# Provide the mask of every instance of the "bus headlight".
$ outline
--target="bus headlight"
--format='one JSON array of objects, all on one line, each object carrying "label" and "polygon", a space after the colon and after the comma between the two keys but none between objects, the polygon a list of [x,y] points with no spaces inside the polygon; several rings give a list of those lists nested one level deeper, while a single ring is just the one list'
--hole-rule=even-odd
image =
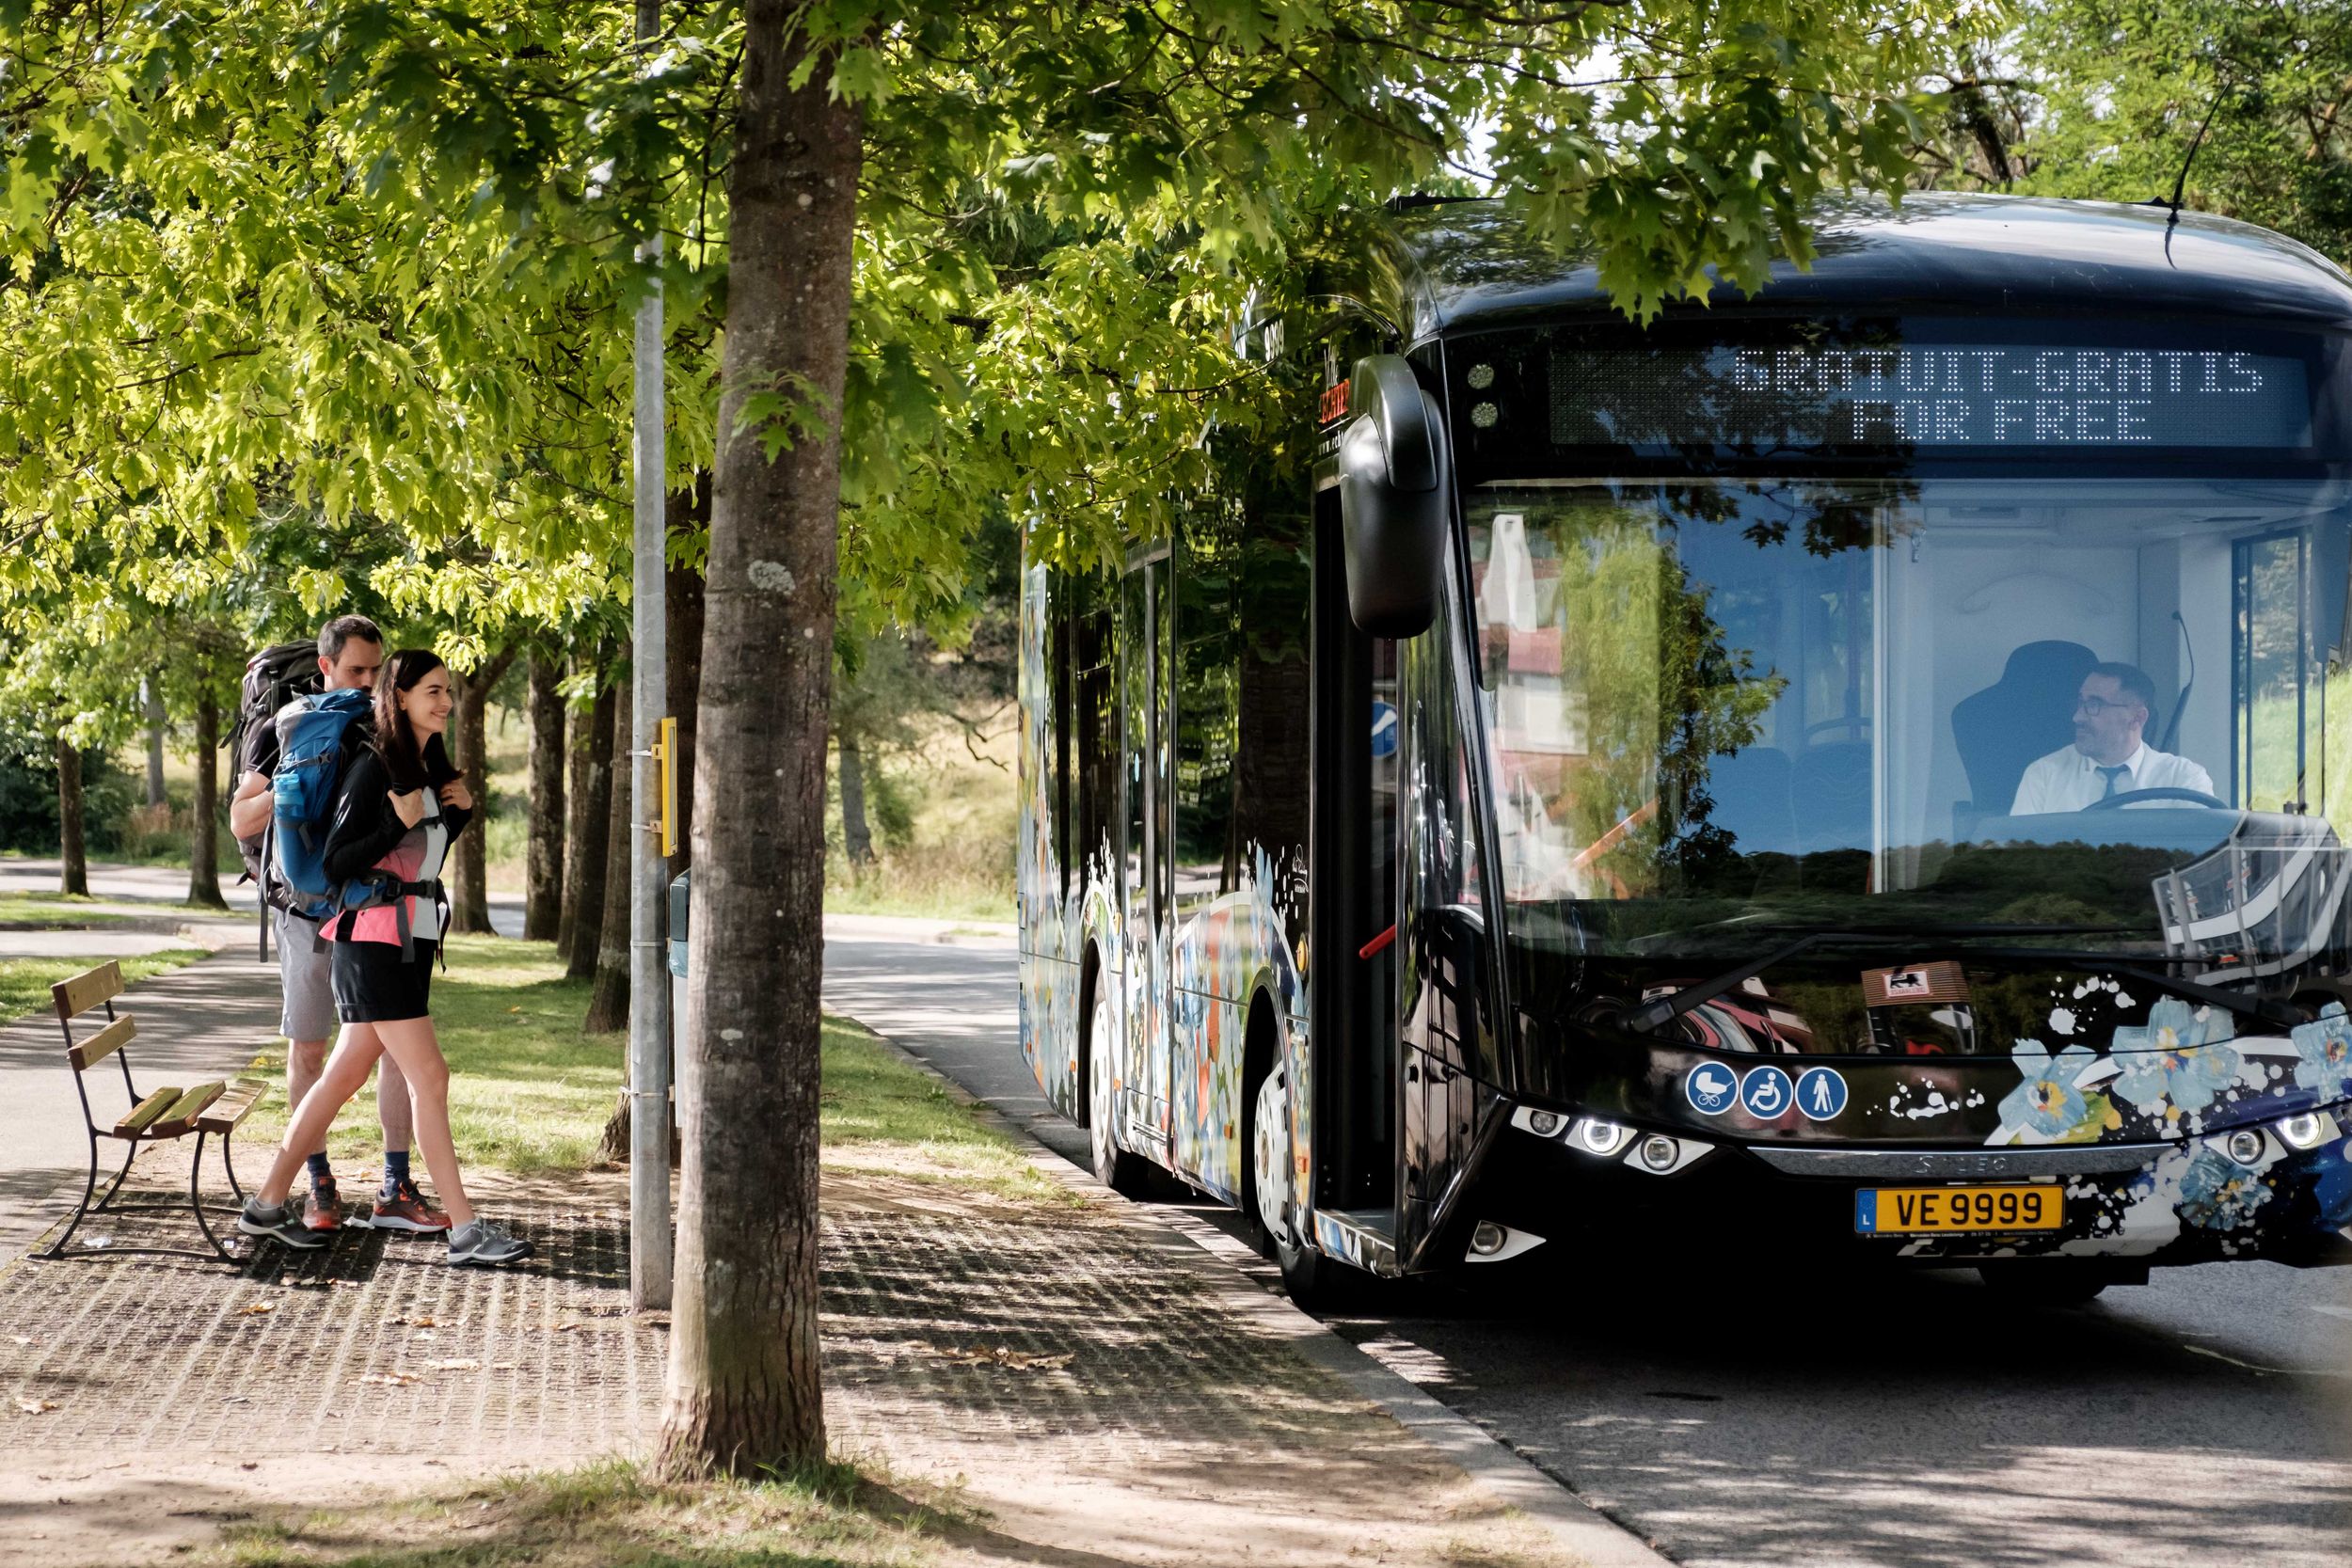
[{"label": "bus headlight", "polygon": [[1680,1148],[1674,1139],[1661,1134],[1654,1134],[1643,1140],[1639,1151],[1640,1160],[1646,1168],[1655,1173],[1664,1173],[1672,1170],[1680,1159]]},{"label": "bus headlight", "polygon": [[1564,1118],[1557,1113],[1538,1110],[1531,1112],[1529,1119],[1529,1130],[1539,1136],[1549,1138],[1556,1134],[1560,1129]]},{"label": "bus headlight", "polygon": [[1597,1156],[1607,1157],[1619,1153],[1635,1135],[1633,1129],[1610,1121],[1588,1117],[1580,1119],[1572,1130],[1571,1138],[1582,1149]]},{"label": "bus headlight", "polygon": [[2312,1112],[2287,1117],[2276,1124],[2276,1130],[2280,1137],[2289,1148],[2300,1151],[2312,1149],[2329,1140],[2334,1134],[2336,1130],[2331,1118],[2322,1113]]},{"label": "bus headlight", "polygon": [[2240,1129],[2230,1133],[2225,1141],[2224,1149],[2229,1158],[2243,1166],[2252,1167],[2260,1162],[2265,1147],[2265,1141],[2261,1133],[2251,1129]]}]

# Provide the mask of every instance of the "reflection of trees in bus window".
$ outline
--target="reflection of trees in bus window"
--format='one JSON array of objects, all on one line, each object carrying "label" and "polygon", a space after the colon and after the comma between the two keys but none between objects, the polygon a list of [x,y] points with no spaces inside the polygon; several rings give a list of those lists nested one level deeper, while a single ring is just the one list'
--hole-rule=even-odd
[{"label": "reflection of trees in bus window", "polygon": [[[1399,646],[1398,687],[1403,725],[1403,808],[1412,813],[1405,882],[1406,940],[1401,942],[1400,1014],[1405,1040],[1444,1064],[1493,1083],[1499,1070],[1484,1011],[1486,934],[1484,859],[1473,805],[1475,761],[1464,741],[1452,628],[1454,608],[1449,594],[1433,628]],[[1426,1107],[1432,1125],[1454,1114],[1449,1100],[1445,1109]],[[1408,1142],[1414,1113],[1407,1105]]]},{"label": "reflection of trees in bus window", "polygon": [[1235,761],[1239,736],[1238,671],[1232,584],[1234,531],[1206,508],[1184,521],[1175,570],[1176,612],[1175,899],[1179,922],[1232,887]]},{"label": "reflection of trees in bus window", "polygon": [[1311,596],[1302,516],[1254,506],[1252,491],[1236,500],[1199,506],[1184,518],[1175,567],[1177,628],[1175,791],[1176,908],[1180,920],[1209,900],[1240,889],[1261,852],[1280,886],[1263,890],[1294,920],[1302,912],[1287,891],[1303,873],[1309,795],[1307,618]]},{"label": "reflection of trees in bus window", "polygon": [[1074,699],[1073,729],[1076,832],[1075,857],[1086,868],[1106,874],[1109,865],[1097,862],[1110,853],[1118,822],[1120,751],[1111,605],[1113,588],[1106,578],[1089,577],[1073,579],[1072,630]]},{"label": "reflection of trees in bus window", "polygon": [[1520,492],[1471,525],[1477,640],[1493,737],[1499,833],[1513,898],[1622,898],[1657,893],[1667,856],[1704,856],[1711,847],[1705,831],[1709,762],[1749,745],[1784,683],[1727,640],[1711,611],[1712,589],[1687,571],[1655,505],[1621,504],[1608,491],[1555,489]]}]

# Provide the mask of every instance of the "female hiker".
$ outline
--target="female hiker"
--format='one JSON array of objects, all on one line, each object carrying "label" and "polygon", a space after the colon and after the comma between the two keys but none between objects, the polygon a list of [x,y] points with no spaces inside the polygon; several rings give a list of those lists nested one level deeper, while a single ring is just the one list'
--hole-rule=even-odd
[{"label": "female hiker", "polygon": [[343,1028],[321,1076],[294,1113],[272,1168],[238,1220],[240,1231],[304,1248],[326,1245],[329,1237],[308,1229],[287,1197],[305,1151],[317,1148],[342,1105],[365,1084],[379,1053],[389,1054],[407,1079],[414,1103],[416,1138],[450,1218],[449,1262],[468,1265],[506,1264],[529,1256],[532,1247],[475,1215],[463,1186],[448,1121],[448,1070],[428,1009],[429,983],[442,931],[438,878],[451,842],[469,825],[475,803],[448,756],[443,736],[455,703],[449,671],[429,650],[410,649],[390,656],[375,690],[373,740],[356,753],[341,784],[323,854],[326,875],[335,883],[374,875],[399,895],[327,920],[321,932],[332,943],[331,986]]}]

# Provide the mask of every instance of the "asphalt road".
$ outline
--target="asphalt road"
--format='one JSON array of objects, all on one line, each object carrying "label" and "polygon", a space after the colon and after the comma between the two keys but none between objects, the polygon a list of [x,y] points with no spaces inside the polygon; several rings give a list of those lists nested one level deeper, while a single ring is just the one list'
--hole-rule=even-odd
[{"label": "asphalt road", "polygon": [[[2261,1264],[2160,1271],[2150,1287],[2112,1290],[2089,1308],[2040,1311],[2004,1307],[1963,1274],[1815,1281],[1706,1263],[1701,1240],[1694,1268],[1669,1279],[1639,1260],[1572,1257],[1480,1296],[1447,1287],[1381,1291],[1330,1325],[1542,1466],[1679,1563],[1818,1568],[2013,1568],[2028,1564],[2340,1568],[2352,1560],[2352,1270],[2305,1272]],[[1012,951],[835,937],[827,941],[826,1001],[916,1053],[1082,1165],[1086,1135],[1049,1110],[1019,1053]]]}]

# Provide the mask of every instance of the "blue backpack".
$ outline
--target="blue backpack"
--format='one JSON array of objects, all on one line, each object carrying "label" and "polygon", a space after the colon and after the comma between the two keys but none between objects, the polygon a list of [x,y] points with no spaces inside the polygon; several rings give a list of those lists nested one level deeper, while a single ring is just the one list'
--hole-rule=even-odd
[{"label": "blue backpack", "polygon": [[372,872],[341,883],[326,877],[323,853],[340,785],[346,731],[371,710],[372,695],[362,690],[335,689],[298,698],[279,710],[275,720],[279,738],[279,760],[271,781],[273,810],[262,850],[264,900],[314,923],[384,901],[381,878]]}]

